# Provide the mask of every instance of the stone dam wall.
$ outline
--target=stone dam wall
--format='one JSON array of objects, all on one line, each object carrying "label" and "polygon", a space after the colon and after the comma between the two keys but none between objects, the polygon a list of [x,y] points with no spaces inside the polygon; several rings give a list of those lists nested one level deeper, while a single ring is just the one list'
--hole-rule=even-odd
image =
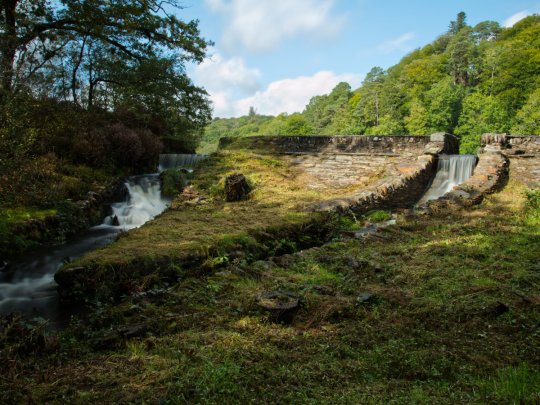
[{"label": "stone dam wall", "polygon": [[326,192],[330,197],[314,204],[312,208],[316,211],[349,210],[364,212],[374,209],[406,208],[415,204],[427,188],[436,168],[437,154],[458,154],[459,142],[454,135],[442,133],[438,133],[428,136],[273,136],[269,137],[261,136],[245,138],[221,138],[220,145],[221,149],[239,150],[250,150],[278,154],[287,161],[306,188]]},{"label": "stone dam wall", "polygon": [[278,153],[288,153],[295,154],[310,153],[372,155],[421,155],[425,153],[434,154],[444,153],[449,154],[459,153],[459,139],[452,134],[436,133],[428,136],[365,136],[361,135],[339,136],[258,136],[243,138],[233,138],[225,137],[220,139],[219,148],[224,149],[247,149],[271,151]]},{"label": "stone dam wall", "polygon": [[519,136],[503,134],[484,134],[482,137],[482,144],[484,153],[499,153],[506,157],[509,161],[510,171],[510,177],[524,183],[530,187],[540,187],[540,136],[528,135]]}]

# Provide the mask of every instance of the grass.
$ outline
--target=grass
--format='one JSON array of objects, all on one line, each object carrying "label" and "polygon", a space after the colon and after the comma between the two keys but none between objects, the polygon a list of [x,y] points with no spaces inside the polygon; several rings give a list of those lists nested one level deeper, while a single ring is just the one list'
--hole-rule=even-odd
[{"label": "grass", "polygon": [[[102,307],[61,334],[57,349],[32,356],[19,355],[14,361],[3,360],[0,399],[6,402],[69,403],[220,403],[465,404],[504,403],[531,404],[540,402],[540,270],[538,260],[540,248],[540,215],[526,200],[523,186],[512,181],[503,191],[486,199],[482,205],[473,209],[398,221],[398,225],[381,230],[377,235],[363,240],[339,238],[323,246],[254,263],[233,260],[203,277],[190,277],[150,294],[128,297],[118,305]],[[267,290],[287,290],[300,294],[302,305],[292,325],[273,324],[256,303],[256,295]],[[113,330],[143,323],[148,329],[147,336],[128,340],[120,338],[106,348],[97,349],[94,342]],[[364,302],[357,298],[364,293],[371,293],[374,299]]]},{"label": "grass", "polygon": [[[331,198],[348,193],[351,189],[321,190],[310,190],[305,183],[307,177],[284,157],[248,152],[240,150],[230,151],[219,151],[206,161],[193,181],[193,185],[205,198],[200,204],[183,203],[180,198],[172,202],[171,209],[140,229],[134,230],[111,246],[91,252],[79,261],[74,262],[70,267],[83,266],[102,266],[134,262],[138,260],[162,258],[179,259],[198,253],[214,250],[224,242],[224,235],[231,237],[241,237],[271,229],[284,228],[308,223],[314,218],[310,206],[315,202]],[[223,190],[225,176],[237,172],[243,172],[254,189],[248,200],[234,203],[225,202]],[[379,178],[375,177],[370,180],[373,182]]]},{"label": "grass", "polygon": [[0,210],[0,222],[7,224],[14,224],[27,221],[31,219],[42,219],[47,217],[56,215],[57,211],[56,209],[49,209],[27,208],[8,208]]}]

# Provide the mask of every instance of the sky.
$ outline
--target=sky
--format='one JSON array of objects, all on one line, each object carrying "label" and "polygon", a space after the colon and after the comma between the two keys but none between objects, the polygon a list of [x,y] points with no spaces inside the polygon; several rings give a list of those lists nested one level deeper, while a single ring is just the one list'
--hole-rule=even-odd
[{"label": "sky", "polygon": [[424,46],[446,31],[450,23],[460,11],[466,12],[468,24],[473,26],[482,21],[493,20],[504,26],[511,26],[529,14],[540,13],[540,0],[353,0],[181,0],[182,9],[177,14],[183,20],[198,19],[202,37],[214,42],[202,64],[187,66],[188,74],[196,84],[207,89],[213,105],[214,117],[235,117],[247,114],[251,106],[260,114],[271,115],[301,112],[312,96],[329,93],[340,81],[347,81],[353,89],[359,87],[366,74],[375,66],[387,68],[399,62],[401,58],[415,49]]}]

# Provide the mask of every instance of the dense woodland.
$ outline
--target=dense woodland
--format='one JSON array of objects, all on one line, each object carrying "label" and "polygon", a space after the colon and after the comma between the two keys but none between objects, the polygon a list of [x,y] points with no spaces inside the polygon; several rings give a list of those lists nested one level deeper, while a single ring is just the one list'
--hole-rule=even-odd
[{"label": "dense woodland", "polygon": [[199,135],[212,115],[206,91],[194,85],[185,72],[186,63],[203,61],[209,42],[200,35],[197,21],[184,21],[175,16],[183,14],[179,1],[85,0],[5,0],[0,3],[0,174],[0,206],[46,206],[65,199],[79,199],[95,181],[112,175],[155,170],[163,139],[172,138],[182,150],[194,150]]},{"label": "dense woodland", "polygon": [[396,65],[386,70],[376,66],[367,74],[361,87],[353,91],[347,83],[339,83],[330,94],[313,97],[302,113],[282,114],[275,117],[257,115],[253,109],[245,117],[225,119],[216,118],[206,129],[204,143],[214,144],[221,136],[237,136],[291,134],[307,135],[316,134],[357,134],[376,135],[407,134],[420,135],[443,131],[456,134],[462,138],[462,152],[474,153],[479,145],[480,134],[489,132],[523,134],[540,134],[540,15],[531,16],[519,22],[511,28],[503,28],[495,21],[484,21],[473,27],[467,24],[465,13],[460,13],[447,31],[430,44],[407,55]]}]

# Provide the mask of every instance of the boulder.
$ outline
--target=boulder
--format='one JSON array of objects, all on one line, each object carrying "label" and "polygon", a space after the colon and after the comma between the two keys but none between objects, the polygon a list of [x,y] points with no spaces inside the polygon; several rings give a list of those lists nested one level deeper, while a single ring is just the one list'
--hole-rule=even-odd
[{"label": "boulder", "polygon": [[226,177],[225,181],[225,185],[226,201],[231,202],[237,201],[244,200],[248,198],[248,194],[251,192],[251,188],[248,183],[244,175],[240,173],[236,173]]}]

